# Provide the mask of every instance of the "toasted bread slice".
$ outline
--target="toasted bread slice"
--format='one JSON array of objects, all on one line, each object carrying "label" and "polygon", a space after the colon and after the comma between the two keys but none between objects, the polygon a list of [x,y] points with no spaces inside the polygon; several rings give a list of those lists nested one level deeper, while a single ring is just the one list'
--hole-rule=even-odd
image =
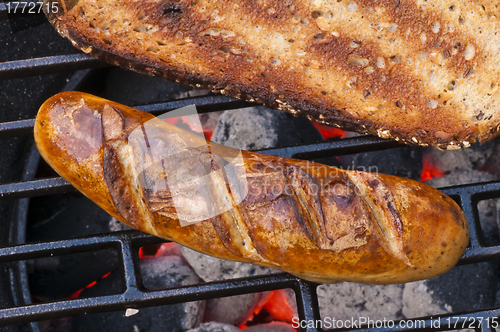
[{"label": "toasted bread slice", "polygon": [[[43,7],[55,28],[82,50],[107,62],[140,72],[155,75],[201,88],[209,88],[226,95],[262,103],[270,107],[304,115],[329,125],[397,140],[409,144],[429,145],[441,148],[454,149],[495,138],[500,130],[499,54],[500,50],[500,7],[496,1],[476,0],[445,1],[441,0],[213,0],[118,1],[104,0],[59,0],[46,2]],[[57,3],[59,9],[56,14],[53,3]]]}]

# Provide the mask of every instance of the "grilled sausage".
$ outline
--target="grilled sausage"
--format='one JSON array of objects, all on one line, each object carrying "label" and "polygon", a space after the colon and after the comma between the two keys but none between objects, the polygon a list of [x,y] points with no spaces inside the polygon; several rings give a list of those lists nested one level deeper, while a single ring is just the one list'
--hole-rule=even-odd
[{"label": "grilled sausage", "polygon": [[220,146],[161,121],[148,114],[117,103],[79,92],[65,92],[52,97],[41,106],[35,125],[35,140],[41,155],[59,174],[114,217],[135,228],[219,258],[253,263],[280,269],[305,279],[321,283],[348,281],[382,284],[407,282],[432,277],[445,272],[456,264],[468,244],[468,227],[466,219],[455,202],[437,190],[419,182],[387,175],[344,170],[312,162],[274,157]]}]

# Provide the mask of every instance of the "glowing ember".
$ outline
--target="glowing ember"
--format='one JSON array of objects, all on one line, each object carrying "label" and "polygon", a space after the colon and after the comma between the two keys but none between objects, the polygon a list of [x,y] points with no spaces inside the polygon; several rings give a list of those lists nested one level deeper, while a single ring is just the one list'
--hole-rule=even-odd
[{"label": "glowing ember", "polygon": [[421,180],[422,182],[437,177],[441,177],[445,175],[438,167],[431,163],[428,159],[424,157],[423,160],[423,167],[421,175]]},{"label": "glowing ember", "polygon": [[162,244],[151,244],[153,245],[149,245],[142,247],[140,247],[138,251],[138,256],[140,260],[146,256],[156,256]]},{"label": "glowing ember", "polygon": [[275,317],[279,320],[291,323],[293,318],[295,315],[294,309],[290,303],[288,299],[284,290],[278,290],[273,292],[272,296],[269,299],[265,305],[265,308]]},{"label": "glowing ember", "polygon": [[[157,244],[148,245],[143,247],[139,247],[138,254],[139,260],[146,256],[154,256],[159,257],[159,256],[175,254],[180,255],[180,249],[177,249],[178,245],[174,243],[161,243]],[[90,283],[86,286],[79,290],[69,296],[69,298],[78,298],[82,292],[86,289],[90,288],[97,284],[98,281],[107,277],[112,273],[108,272],[99,279]]]},{"label": "glowing ember", "polygon": [[294,309],[291,303],[289,303],[289,299],[286,295],[285,290],[277,290],[268,292],[269,296],[265,297],[263,301],[256,306],[251,317],[245,323],[238,327],[241,330],[253,325],[262,324],[279,321],[291,324],[293,318],[296,314]]},{"label": "glowing ember", "polygon": [[157,249],[153,256],[158,257],[175,255],[183,257],[182,254],[180,247],[177,243],[172,242],[169,242],[165,243],[157,244]]},{"label": "glowing ember", "polygon": [[337,128],[324,125],[314,121],[311,121],[313,125],[316,129],[318,129],[323,137],[323,138],[327,139],[335,137],[341,137],[344,135],[345,131],[342,130]]},{"label": "glowing ember", "polygon": [[140,249],[139,247],[138,255],[139,259],[142,259],[144,256],[144,250],[142,246]]},{"label": "glowing ember", "polygon": [[199,126],[195,125],[189,121],[186,117],[174,117],[172,118],[163,119],[163,121],[176,126],[180,127],[184,129],[187,129],[187,127],[192,131],[196,133],[203,133],[206,139],[210,140],[212,136],[214,128],[205,128],[204,126],[202,130],[200,130]]},{"label": "glowing ember", "polygon": [[213,130],[204,130],[203,132],[206,139],[211,140],[212,134],[213,134]]},{"label": "glowing ember", "polygon": [[168,242],[164,243],[160,243],[148,245],[139,248],[138,255],[140,259],[151,257],[176,256],[183,257],[180,247],[177,243],[173,242]]},{"label": "glowing ember", "polygon": [[247,328],[249,326],[253,325],[254,324],[250,324],[255,320],[256,317],[262,313],[264,307],[267,302],[272,296],[272,293],[275,291],[271,291],[266,293],[262,293],[263,295],[260,300],[260,301],[255,307],[251,315],[247,318],[245,323],[240,326],[239,327],[240,330]]},{"label": "glowing ember", "polygon": [[[97,280],[92,282],[83,288],[70,295],[69,298],[78,298],[82,292],[86,289],[90,288],[96,285],[97,284]],[[99,279],[100,280],[101,280],[107,277],[112,273],[110,272],[108,272]]]},{"label": "glowing ember", "polygon": [[176,123],[182,118],[180,117],[172,117],[174,118],[169,118],[163,119],[163,121],[168,123],[172,125],[176,125]]}]

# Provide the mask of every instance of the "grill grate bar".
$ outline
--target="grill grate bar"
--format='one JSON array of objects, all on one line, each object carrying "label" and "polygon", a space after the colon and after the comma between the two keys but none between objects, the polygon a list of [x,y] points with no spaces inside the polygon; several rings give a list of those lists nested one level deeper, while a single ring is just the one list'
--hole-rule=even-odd
[{"label": "grill grate bar", "polygon": [[[320,318],[318,310],[316,289],[317,285],[286,274],[254,277],[171,288],[167,290],[149,291],[143,289],[135,276],[138,272],[134,267],[137,263],[132,244],[135,239],[143,241],[154,237],[134,231],[70,240],[19,246],[0,249],[0,262],[6,258],[13,259],[34,258],[40,252],[48,254],[50,250],[54,250],[53,254],[73,250],[72,242],[80,242],[88,249],[99,249],[112,243],[120,243],[122,247],[123,261],[127,288],[125,292],[121,294],[99,297],[99,301],[88,301],[88,299],[78,299],[16,307],[0,310],[1,325],[76,315],[84,311],[88,313],[119,310],[156,305],[171,304],[182,302],[207,299],[215,297],[232,295],[286,288],[293,288],[296,292],[299,314],[302,320],[307,322],[312,321],[317,322]],[[447,318],[460,327],[463,323],[468,325],[474,318],[476,323],[482,316],[483,319],[500,316],[500,309],[486,310],[459,314],[455,313],[437,316],[432,318],[423,318],[421,328],[379,328],[363,327],[351,331],[426,331],[435,319],[440,319],[442,323],[448,323]],[[313,332],[322,330],[308,326],[302,331]],[[480,331],[488,331],[487,326],[483,323]],[[14,249],[12,253],[4,252],[8,249]],[[453,318],[457,316],[461,318],[457,321]],[[399,326],[397,321],[394,326]]]},{"label": "grill grate bar", "polygon": [[121,249],[123,265],[124,277],[124,283],[127,291],[134,290],[138,290],[141,286],[141,277],[138,270],[133,267],[139,265],[136,259],[131,241],[130,239],[121,241]]},{"label": "grill grate bar", "polygon": [[[318,302],[317,291],[317,284],[313,283],[300,279],[298,279],[298,289],[295,290],[297,306],[298,312],[300,317],[304,317],[303,320],[308,321],[316,321],[320,320],[319,306]],[[318,332],[318,329],[314,326],[308,326],[302,331],[311,332]]]},{"label": "grill grate bar", "polygon": [[471,184],[459,185],[451,187],[445,187],[440,189],[443,193],[449,196],[453,196],[460,195],[460,196],[467,195],[471,195],[472,199],[476,203],[481,200],[488,199],[496,198],[500,198],[500,182],[485,182],[483,183]]},{"label": "grill grate bar", "polygon": [[117,245],[128,238],[133,236],[134,240],[148,240],[148,238],[154,238],[154,236],[145,234],[137,231],[128,231],[126,232],[119,232],[79,238],[64,240],[20,245],[8,247],[0,248],[0,262],[5,262],[15,260],[19,260],[44,257],[52,254],[57,255],[84,251],[89,250],[97,250],[102,249],[111,245]]},{"label": "grill grate bar", "polygon": [[33,132],[33,127],[36,119],[28,119],[26,120],[22,120],[7,122],[0,123],[0,138],[5,138],[11,136],[23,136]]},{"label": "grill grate bar", "polygon": [[288,147],[267,149],[258,151],[261,153],[286,158],[310,159],[343,155],[360,152],[362,150],[367,151],[383,150],[402,146],[400,143],[371,136],[358,136],[360,137],[345,138],[343,139],[304,145],[300,145]]},{"label": "grill grate bar", "polygon": [[99,301],[89,301],[89,299],[78,299],[47,303],[22,306],[0,310],[0,325],[2,326],[14,323],[20,323],[29,321],[50,319],[80,314],[83,312],[90,313],[108,311],[124,310],[132,308],[170,304],[206,299],[223,296],[244,294],[254,292],[259,292],[291,287],[300,281],[296,278],[287,274],[276,274],[278,275],[248,277],[248,278],[177,287],[165,290],[153,291],[144,291],[132,286],[121,294],[99,297]]},{"label": "grill grate bar", "polygon": [[41,179],[0,185],[0,199],[5,198],[18,198],[33,197],[51,194],[70,192],[76,190],[67,181],[60,177],[55,178]]},{"label": "grill grate bar", "polygon": [[[488,198],[493,198],[500,195],[500,182],[494,183],[474,184],[440,189],[443,193],[453,197],[458,197],[462,208],[467,218],[469,224],[471,241],[462,258],[459,264],[468,264],[474,262],[488,261],[500,259],[500,245],[487,247],[483,245],[477,212],[477,202],[489,195]],[[0,197],[7,198],[34,197],[34,196],[66,192],[75,190],[67,181],[59,177],[55,178],[29,181],[0,185]],[[16,255],[16,251],[8,251],[14,249],[10,248],[0,249],[0,262],[4,255]],[[84,244],[69,240],[62,246],[79,246]],[[118,240],[108,236],[105,241],[118,241]],[[37,252],[37,250],[48,250],[40,247],[32,252]],[[57,248],[57,246],[57,242],[50,244],[56,246],[50,250]],[[17,250],[23,250],[24,246]]]},{"label": "grill grate bar", "polygon": [[[53,178],[28,181],[0,185],[0,197],[8,198],[31,197],[37,196],[48,193],[65,192],[71,188],[67,181],[59,177]],[[471,184],[454,187],[448,187],[438,189],[445,194],[452,197],[466,197],[470,195],[475,203],[486,198],[495,198],[500,197],[500,182],[494,182],[490,183],[483,183]],[[323,153],[332,152],[332,142],[326,142],[313,145],[317,150],[311,153]],[[354,145],[362,145],[362,140],[358,142],[356,137],[349,139],[344,139],[334,143],[336,146],[338,143],[339,148],[343,148],[342,142],[346,141],[349,148]],[[257,151],[262,153],[266,151],[268,155],[279,155],[278,153],[273,154],[273,149]],[[474,215],[471,211],[465,214],[469,220],[474,220]],[[301,146],[297,146],[298,150],[302,150]],[[291,152],[295,147],[291,147]],[[294,156],[298,154],[291,154]]]},{"label": "grill grate bar", "polygon": [[[288,158],[295,158],[312,159],[313,157],[339,155],[344,152],[362,148],[368,144],[371,152],[377,149],[385,149],[394,143],[388,141],[368,136],[366,137],[357,137],[335,141],[325,142],[308,145],[295,146],[279,149],[274,149],[260,150],[259,152],[271,155]],[[65,180],[61,178],[49,178],[51,179],[36,180],[7,184],[0,185],[0,198],[14,198],[33,197],[42,195],[73,191],[72,186]],[[309,148],[308,152],[306,152],[305,146]],[[6,131],[15,129],[7,128]],[[156,105],[150,105],[152,109]],[[373,142],[371,144],[366,142]]]},{"label": "grill grate bar", "polygon": [[471,247],[467,248],[461,259],[457,265],[463,265],[482,262],[491,261],[500,259],[500,246],[496,245],[491,247],[484,247],[480,246],[478,247]]},{"label": "grill grate bar", "polygon": [[0,63],[0,80],[19,78],[38,75],[51,74],[66,71],[74,71],[83,69],[103,67],[108,65],[84,53],[79,53],[77,54],[61,55],[30,59],[4,62]]},{"label": "grill grate bar", "polygon": [[[196,105],[200,114],[203,113],[228,110],[253,106],[254,104],[249,103],[225,96],[217,95],[212,96],[207,96],[184,99],[146,105],[135,106],[137,109],[157,115],[186,106],[192,105]],[[0,123],[0,138],[25,135],[32,135],[35,119],[25,119],[27,120],[22,120]],[[80,73],[76,79],[73,79],[76,83],[64,88],[66,92],[73,89],[71,88],[76,88],[81,75],[83,77],[89,73],[85,70],[77,73]]]},{"label": "grill grate bar", "polygon": [[[477,207],[473,204],[472,197],[467,193],[463,193],[460,197],[461,207],[468,220],[478,220],[478,214],[473,211],[477,211]],[[474,251],[482,246],[482,242],[480,238],[481,231],[479,223],[474,223],[469,223],[470,242],[467,251]]]},{"label": "grill grate bar", "polygon": [[[203,299],[219,296],[241,294],[249,292],[291,287],[295,290],[301,318],[306,321],[316,321],[319,317],[315,284],[285,274],[280,277],[268,276],[226,282],[222,281],[208,285],[188,286],[161,291],[150,292],[143,289],[140,284],[141,278],[137,269],[138,263],[134,244],[159,241],[156,237],[133,231],[101,235],[83,238],[43,243],[19,245],[14,247],[0,248],[0,262],[37,258],[46,256],[106,248],[117,246],[121,248],[123,261],[124,283],[127,287],[123,294],[102,297],[97,302],[81,299],[45,304],[31,305],[0,310],[2,325],[15,322],[53,318],[77,314],[84,308],[87,312],[97,312],[115,310],[123,310],[129,307],[134,307],[173,303]],[[445,194],[459,198],[471,226],[471,238],[474,238],[474,215],[471,208],[480,200],[500,195],[500,183],[483,183],[441,189]],[[466,252],[460,264],[497,259],[500,255],[500,246],[492,247],[484,247],[477,240]],[[310,332],[320,331],[315,328],[306,327],[305,331]],[[470,317],[478,317],[484,312],[470,313]],[[395,329],[378,329],[382,331]],[[399,329],[403,330],[416,330],[414,329]]]},{"label": "grill grate bar", "polygon": [[218,111],[222,111],[255,106],[256,104],[246,102],[233,98],[221,95],[208,95],[210,96],[194,97],[195,98],[180,99],[172,101],[147,105],[134,106],[136,109],[150,113],[156,116],[166,112],[187,106],[196,105],[199,114]]},{"label": "grill grate bar", "polygon": [[459,203],[469,223],[470,239],[470,243],[461,259],[460,264],[469,264],[475,262],[479,262],[500,259],[500,246],[484,246],[484,241],[482,241],[482,234],[477,207],[478,202],[485,199],[491,199],[500,197],[500,182],[494,182],[490,183],[482,183],[443,188],[439,190],[449,196],[454,197],[459,199]]}]

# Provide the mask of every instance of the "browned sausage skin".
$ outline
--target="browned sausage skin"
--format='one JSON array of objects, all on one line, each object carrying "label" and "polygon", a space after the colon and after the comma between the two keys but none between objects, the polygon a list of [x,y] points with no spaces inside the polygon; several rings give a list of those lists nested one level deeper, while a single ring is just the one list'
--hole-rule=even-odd
[{"label": "browned sausage skin", "polygon": [[[157,120],[151,115],[117,103],[79,92],[65,92],[50,98],[41,107],[35,123],[35,139],[41,155],[58,173],[114,217],[138,229],[181,244],[201,252],[221,258],[259,264],[284,270],[302,278],[322,283],[349,281],[381,284],[406,282],[433,277],[447,271],[456,264],[468,244],[468,222],[455,202],[432,187],[407,179],[386,175],[343,170],[311,162],[273,157],[220,146]],[[182,188],[173,190],[171,181],[162,190],[151,178],[163,173],[165,181],[178,175],[180,171],[193,172],[196,165],[207,166],[213,180],[203,196],[187,197]],[[216,214],[182,227],[177,214],[190,213],[209,202],[222,202],[230,207]],[[241,156],[237,164],[245,175],[236,179],[245,181],[244,195],[237,195],[223,170],[229,156]],[[148,168],[140,169],[145,162],[133,152],[140,148],[133,135],[143,132],[153,133],[143,147],[144,156],[165,154],[159,172],[153,171],[161,165],[153,164]],[[137,178],[142,177],[155,183],[145,187]],[[192,147],[208,145],[208,152],[202,153]],[[198,154],[181,154],[188,148]]]}]

